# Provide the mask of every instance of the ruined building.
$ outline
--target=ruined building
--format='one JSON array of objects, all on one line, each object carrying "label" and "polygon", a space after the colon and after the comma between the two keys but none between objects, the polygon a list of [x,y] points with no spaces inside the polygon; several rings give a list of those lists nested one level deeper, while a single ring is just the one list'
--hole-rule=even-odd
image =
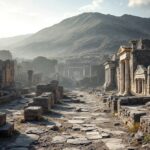
[{"label": "ruined building", "polygon": [[7,89],[12,87],[13,85],[14,87],[14,62],[12,60],[8,60],[4,61],[0,60],[0,89]]},{"label": "ruined building", "polygon": [[130,41],[128,45],[126,46],[121,46],[118,51],[117,56],[109,60],[104,64],[105,68],[105,81],[104,88],[105,90],[109,90],[118,89],[118,94],[121,95],[131,95],[146,96],[150,95],[150,40],[148,39],[142,39],[138,40]]}]

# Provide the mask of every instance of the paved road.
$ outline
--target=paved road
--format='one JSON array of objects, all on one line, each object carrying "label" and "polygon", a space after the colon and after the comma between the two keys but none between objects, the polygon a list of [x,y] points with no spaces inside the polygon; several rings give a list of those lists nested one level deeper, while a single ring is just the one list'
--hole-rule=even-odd
[{"label": "paved road", "polygon": [[44,118],[38,122],[22,122],[23,116],[23,107],[29,103],[30,99],[21,100],[13,102],[11,104],[0,107],[1,111],[5,111],[9,114],[7,120],[15,122],[15,128],[17,132],[15,134],[12,138],[3,139],[2,137],[0,140],[0,149],[5,150],[9,149],[14,150],[29,150],[27,149],[35,150],[33,149],[42,150],[109,150],[124,150],[126,146],[124,140],[127,136],[126,130],[120,122],[109,113],[104,110],[104,104],[100,100],[100,99],[93,95],[91,95],[86,92],[74,91],[67,94],[71,98],[63,99],[60,104],[55,105],[51,112],[44,114]]}]

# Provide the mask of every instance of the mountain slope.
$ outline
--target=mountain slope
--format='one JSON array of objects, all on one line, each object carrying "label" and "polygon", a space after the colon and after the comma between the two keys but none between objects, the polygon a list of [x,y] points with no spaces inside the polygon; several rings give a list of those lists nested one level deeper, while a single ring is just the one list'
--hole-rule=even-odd
[{"label": "mountain slope", "polygon": [[28,37],[21,41],[9,46],[17,55],[22,56],[33,57],[38,55],[42,55],[50,57],[51,56],[66,56],[73,55],[90,53],[90,52],[111,53],[115,51],[119,48],[120,44],[123,44],[129,40],[133,39],[146,38],[150,38],[150,18],[143,18],[129,15],[125,15],[118,17],[110,15],[106,15],[98,13],[86,13],[67,19],[51,27],[46,28]]}]

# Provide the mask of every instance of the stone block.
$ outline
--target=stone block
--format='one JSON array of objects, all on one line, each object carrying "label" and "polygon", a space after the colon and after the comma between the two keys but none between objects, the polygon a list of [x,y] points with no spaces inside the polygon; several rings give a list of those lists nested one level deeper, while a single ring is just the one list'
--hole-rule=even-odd
[{"label": "stone block", "polygon": [[42,107],[36,106],[31,106],[27,108],[25,108],[24,113],[24,117],[25,121],[33,121],[40,120],[42,117]]},{"label": "stone block", "polygon": [[44,112],[50,111],[51,109],[51,98],[47,96],[38,96],[40,97],[35,97],[33,100],[33,105],[36,106],[41,106]]},{"label": "stone block", "polygon": [[40,96],[43,97],[49,98],[49,99],[51,106],[51,108],[54,104],[54,96],[52,92],[48,92],[44,93]]},{"label": "stone block", "polygon": [[6,124],[6,113],[4,113],[0,112],[0,127]]},{"label": "stone block", "polygon": [[10,123],[7,123],[1,127],[0,128],[0,137],[4,137],[11,136],[13,134],[14,130],[14,124]]}]

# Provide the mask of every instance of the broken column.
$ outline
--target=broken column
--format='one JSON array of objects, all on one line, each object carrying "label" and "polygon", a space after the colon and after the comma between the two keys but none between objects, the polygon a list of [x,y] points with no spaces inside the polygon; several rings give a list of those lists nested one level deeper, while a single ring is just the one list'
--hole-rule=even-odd
[{"label": "broken column", "polygon": [[33,78],[33,70],[28,70],[28,86],[31,87],[32,86]]},{"label": "broken column", "polygon": [[24,110],[24,120],[27,121],[37,121],[41,119],[42,117],[42,107],[36,106],[32,106],[27,108]]}]

